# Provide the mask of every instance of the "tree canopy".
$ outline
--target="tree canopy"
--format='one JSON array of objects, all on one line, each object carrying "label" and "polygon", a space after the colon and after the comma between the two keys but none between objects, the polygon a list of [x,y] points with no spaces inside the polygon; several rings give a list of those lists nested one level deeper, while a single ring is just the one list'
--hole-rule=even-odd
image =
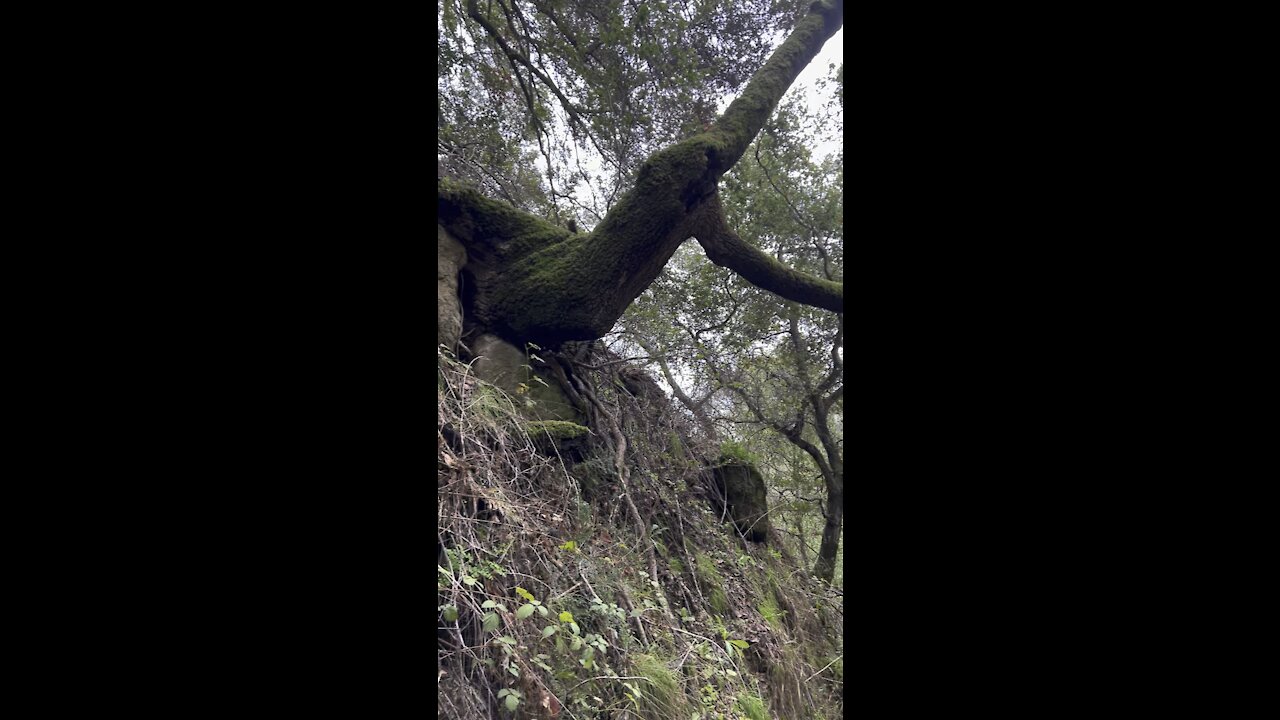
[{"label": "tree canopy", "polygon": [[[747,243],[726,221],[718,191],[719,179],[738,162],[794,80],[843,22],[843,2],[820,0],[809,5],[723,113],[693,134],[651,152],[629,173],[627,163],[640,154],[619,146],[612,153],[601,148],[602,157],[618,159],[614,177],[630,182],[588,233],[578,233],[556,224],[560,216],[555,185],[557,162],[547,149],[555,131],[547,128],[554,111],[539,109],[559,106],[570,133],[580,132],[599,149],[598,138],[581,119],[580,108],[555,79],[507,37],[476,0],[463,7],[479,29],[472,37],[473,55],[489,57],[490,61],[442,63],[442,73],[475,73],[489,82],[490,100],[501,108],[478,106],[492,128],[509,121],[516,87],[526,100],[527,134],[532,134],[546,160],[546,194],[522,200],[526,207],[541,206],[542,218],[490,199],[479,190],[442,178],[439,193],[441,223],[455,233],[469,250],[485,257],[490,267],[474,276],[475,319],[507,337],[553,343],[601,337],[657,275],[684,239],[695,237],[714,261],[730,268],[753,283],[789,299],[834,311],[842,310],[842,284],[800,272]],[[498,5],[487,12],[505,14],[508,29],[520,27],[515,6]],[[543,83],[558,102],[539,105],[533,83]],[[457,148],[456,122],[442,126],[442,133]],[[442,103],[442,114],[466,107],[466,102]],[[615,118],[623,124],[647,117],[622,113]],[[512,81],[502,85],[503,59],[511,70]],[[514,139],[498,149],[509,158]],[[712,89],[722,80],[704,80]],[[536,45],[527,32],[530,54]],[[644,36],[637,25],[630,35]]]},{"label": "tree canopy", "polygon": [[488,193],[530,211],[557,218],[575,217],[580,227],[589,228],[599,222],[650,154],[708,127],[716,119],[718,99],[740,91],[807,6],[801,0],[712,0],[656,2],[537,0],[446,0],[440,4],[439,149],[454,176],[471,180]]}]

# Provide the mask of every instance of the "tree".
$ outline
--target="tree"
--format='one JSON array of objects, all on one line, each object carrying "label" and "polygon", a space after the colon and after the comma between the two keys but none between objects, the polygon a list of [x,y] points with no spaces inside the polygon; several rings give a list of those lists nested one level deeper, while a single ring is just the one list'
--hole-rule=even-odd
[{"label": "tree", "polygon": [[[803,511],[822,506],[822,536],[813,574],[831,583],[841,534],[843,510],[842,368],[843,331],[837,316],[783,300],[751,286],[694,253],[678,252],[665,271],[628,311],[623,320],[628,339],[633,339],[660,369],[674,396],[714,440],[723,437],[748,444],[768,462],[780,461],[786,472],[771,474],[775,491],[791,490],[779,507],[801,509],[791,501],[804,500],[807,506],[794,514],[803,558],[807,541],[803,526]],[[724,202],[728,218],[746,228],[744,240],[807,273],[838,281],[842,264],[842,182],[838,155],[815,162],[808,149],[817,142],[822,118],[811,118],[798,103],[784,104],[749,149],[747,158],[725,177]],[[795,460],[782,447],[760,441],[757,432],[740,432],[744,424],[758,431],[763,428],[810,460],[804,478],[797,477]],[[826,502],[812,503],[811,479],[816,471]],[[781,477],[791,477],[785,489]]]},{"label": "tree", "polygon": [[[834,312],[843,310],[842,283],[798,271],[742,239],[725,216],[719,191],[719,179],[737,163],[799,73],[843,23],[843,0],[817,0],[800,15],[787,37],[755,72],[725,112],[692,136],[653,151],[631,171],[626,164],[642,143],[622,141],[600,152],[614,163],[617,176],[631,178],[632,188],[621,194],[589,233],[573,233],[560,224],[551,147],[554,133],[546,128],[556,112],[562,113],[570,130],[600,145],[601,127],[585,119],[614,102],[626,108],[635,86],[626,74],[598,57],[607,51],[609,37],[643,36],[645,30],[675,28],[672,35],[641,40],[632,61],[673,45],[686,18],[675,12],[674,20],[650,23],[636,6],[617,2],[618,17],[551,3],[498,2],[496,8],[482,8],[477,0],[467,0],[464,9],[449,1],[442,7],[444,34],[459,27],[461,9],[487,41],[474,47],[493,62],[464,68],[465,41],[442,53],[442,72],[474,73],[496,107],[442,103],[442,114],[483,113],[486,131],[501,135],[519,96],[532,134],[547,158],[548,192],[544,202],[520,196],[495,174],[490,185],[508,200],[495,200],[476,187],[441,177],[438,187],[439,222],[467,251],[466,319],[510,340],[548,345],[601,337],[652,282],[684,241],[693,236],[714,263],[727,267],[755,285],[790,300]],[[725,74],[703,69],[704,85],[697,94],[699,64],[654,73],[668,78],[681,69],[688,82],[677,84],[677,95],[653,106],[661,110],[686,97],[702,107]],[[699,58],[716,57],[720,51],[709,41],[692,53]],[[512,151],[501,156],[509,169],[520,164]],[[593,22],[604,42],[586,42]],[[634,111],[622,115],[639,123],[645,113]],[[731,15],[722,25],[732,31],[738,15]],[[541,210],[546,217],[538,217],[514,205]],[[597,63],[602,74],[591,75]]]}]

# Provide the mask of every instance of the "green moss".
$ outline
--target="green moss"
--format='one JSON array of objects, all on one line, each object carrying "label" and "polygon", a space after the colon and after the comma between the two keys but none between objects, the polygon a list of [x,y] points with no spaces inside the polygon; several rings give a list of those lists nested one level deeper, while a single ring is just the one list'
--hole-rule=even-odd
[{"label": "green moss", "polygon": [[525,424],[526,431],[532,436],[538,436],[547,435],[556,440],[575,438],[589,432],[588,428],[571,422],[550,420],[529,422]]},{"label": "green moss", "polygon": [[754,454],[747,450],[745,446],[739,443],[731,441],[727,441],[722,444],[720,449],[721,453],[720,461],[734,460],[751,465],[759,465],[759,460]]},{"label": "green moss", "polygon": [[685,568],[682,562],[677,558],[672,557],[668,561],[668,566],[671,572],[676,575],[683,575]]},{"label": "green moss", "polygon": [[770,625],[779,630],[783,629],[782,619],[784,614],[780,608],[772,592],[766,594],[764,599],[757,607],[758,611]]},{"label": "green moss", "polygon": [[665,558],[669,557],[669,552],[667,546],[662,541],[655,538],[653,540],[657,554],[662,557]]},{"label": "green moss", "polygon": [[684,452],[683,445],[678,434],[673,431],[669,433],[668,447],[668,451],[675,459],[683,458]]},{"label": "green moss", "polygon": [[633,673],[629,674],[646,677],[650,682],[639,682],[638,686],[642,694],[640,701],[643,717],[655,720],[664,720],[675,717],[687,717],[684,700],[677,679],[661,660],[651,655],[643,654],[631,655]]},{"label": "green moss", "polygon": [[752,720],[770,720],[763,703],[762,699],[753,695],[744,695],[738,697],[737,703],[742,712],[748,716]]},{"label": "green moss", "polygon": [[714,613],[718,615],[726,615],[729,609],[729,602],[723,590],[724,580],[709,556],[704,553],[696,553],[695,560],[697,576],[705,597]]}]

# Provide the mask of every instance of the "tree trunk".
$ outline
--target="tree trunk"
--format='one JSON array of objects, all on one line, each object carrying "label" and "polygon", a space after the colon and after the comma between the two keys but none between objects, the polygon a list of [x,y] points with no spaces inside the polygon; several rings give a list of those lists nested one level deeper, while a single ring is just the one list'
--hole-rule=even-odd
[{"label": "tree trunk", "polygon": [[841,534],[843,514],[843,502],[842,479],[838,478],[834,481],[841,487],[833,488],[828,494],[828,504],[819,557],[815,566],[814,575],[826,583],[831,584],[833,580],[835,565]]}]

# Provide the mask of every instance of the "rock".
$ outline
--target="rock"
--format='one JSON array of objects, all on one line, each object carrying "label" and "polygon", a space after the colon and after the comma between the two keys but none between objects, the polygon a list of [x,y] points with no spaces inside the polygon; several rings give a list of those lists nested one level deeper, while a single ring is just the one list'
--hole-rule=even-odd
[{"label": "rock", "polygon": [[495,335],[486,333],[476,338],[471,349],[476,357],[473,368],[477,377],[500,388],[513,398],[526,416],[536,420],[554,421],[558,420],[583,425],[586,421],[563,392],[557,380],[544,370],[535,370],[534,366],[541,368],[541,363],[527,356],[523,350]]},{"label": "rock", "polygon": [[713,470],[716,485],[725,499],[729,514],[738,529],[750,540],[756,542],[765,542],[769,530],[768,511],[765,484],[762,476],[756,468],[740,459],[722,455]]},{"label": "rock", "polygon": [[476,359],[472,366],[476,376],[480,379],[498,387],[510,395],[515,395],[528,370],[522,367],[530,363],[524,353],[510,343],[492,334],[482,334],[470,345]]},{"label": "rock", "polygon": [[462,331],[462,309],[458,291],[458,278],[460,269],[466,262],[466,252],[463,246],[442,227],[438,224],[438,274],[437,283],[438,293],[437,304],[438,312],[437,343],[444,346],[451,351],[456,351],[456,346]]}]

